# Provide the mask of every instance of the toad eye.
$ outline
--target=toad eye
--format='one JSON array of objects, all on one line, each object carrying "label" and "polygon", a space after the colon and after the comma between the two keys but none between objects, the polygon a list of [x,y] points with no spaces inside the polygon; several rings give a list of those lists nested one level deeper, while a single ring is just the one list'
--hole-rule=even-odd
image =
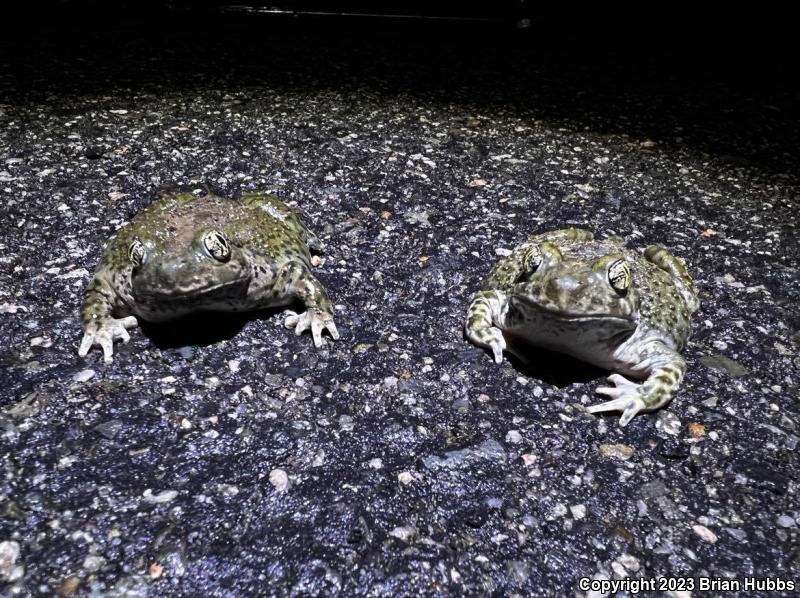
[{"label": "toad eye", "polygon": [[608,269],[608,279],[610,284],[618,293],[623,294],[628,290],[631,282],[631,276],[630,269],[627,263],[624,259],[618,259],[611,263]]},{"label": "toad eye", "polygon": [[147,253],[146,249],[143,243],[137,239],[130,244],[128,254],[129,259],[135,267],[140,267],[146,261]]},{"label": "toad eye", "polygon": [[532,245],[525,253],[523,256],[523,267],[527,273],[533,273],[540,267],[543,261],[543,256],[540,247],[537,245]]},{"label": "toad eye", "polygon": [[224,262],[230,258],[230,248],[228,242],[223,234],[219,231],[215,230],[211,230],[204,235],[202,240],[204,248],[210,256],[219,261]]}]

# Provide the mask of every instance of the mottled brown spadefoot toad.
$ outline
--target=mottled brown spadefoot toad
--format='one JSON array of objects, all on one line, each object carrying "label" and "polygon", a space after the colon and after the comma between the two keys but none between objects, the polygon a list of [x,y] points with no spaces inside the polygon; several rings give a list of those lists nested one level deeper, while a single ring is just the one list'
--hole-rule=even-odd
[{"label": "mottled brown spadefoot toad", "polygon": [[[679,354],[690,335],[690,317],[700,306],[692,281],[683,263],[663,248],[653,245],[646,248],[643,255],[627,249],[619,237],[596,241],[590,231],[571,228],[532,236],[496,265],[469,306],[465,328],[467,337],[474,343],[491,351],[497,363],[501,363],[503,352],[516,337],[539,347],[567,354],[613,372],[607,379],[614,386],[597,388],[597,392],[613,399],[590,407],[588,412],[622,411],[620,425],[625,426],[637,413],[655,410],[667,404],[684,377],[685,361]],[[620,374],[643,380],[641,384],[632,382]]]},{"label": "mottled brown spadefoot toad", "polygon": [[322,345],[322,329],[327,329],[333,339],[339,339],[327,293],[312,273],[309,249],[321,250],[319,239],[306,228],[293,211],[278,199],[264,194],[246,193],[239,202],[210,194],[200,197],[189,194],[178,194],[161,198],[136,215],[110,242],[86,291],[81,316],[84,335],[77,353],[84,357],[94,345],[102,348],[105,362],[111,362],[114,340],[129,341],[128,329],[137,326],[137,318],[158,323],[198,311],[245,311],[287,305],[299,298],[308,309],[302,314],[290,313],[284,324],[299,334],[310,328],[315,346]]}]

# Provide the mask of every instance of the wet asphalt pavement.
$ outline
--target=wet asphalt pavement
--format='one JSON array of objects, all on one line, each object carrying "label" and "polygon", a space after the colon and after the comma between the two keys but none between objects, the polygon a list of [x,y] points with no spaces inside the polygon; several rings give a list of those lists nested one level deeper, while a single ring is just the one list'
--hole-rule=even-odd
[{"label": "wet asphalt pavement", "polygon": [[[0,593],[11,596],[458,595],[579,595],[579,578],[684,577],[800,579],[798,472],[800,349],[798,209],[798,99],[788,59],[641,49],[531,48],[463,43],[407,44],[349,37],[325,39],[205,32],[145,37],[111,33],[0,42],[0,457]],[[686,351],[688,374],[671,406],[619,429],[616,417],[585,414],[603,374],[550,355],[538,355],[530,367],[507,361],[499,366],[462,337],[462,323],[469,298],[496,259],[531,233],[570,225],[625,237],[632,248],[661,243],[687,262],[703,301]],[[245,190],[266,190],[298,206],[327,247],[318,275],[331,295],[342,340],[315,350],[308,335],[295,338],[276,311],[247,318],[208,316],[175,325],[136,330],[107,366],[95,350],[84,360],[77,356],[81,294],[112,231],[171,187],[236,196]]]}]

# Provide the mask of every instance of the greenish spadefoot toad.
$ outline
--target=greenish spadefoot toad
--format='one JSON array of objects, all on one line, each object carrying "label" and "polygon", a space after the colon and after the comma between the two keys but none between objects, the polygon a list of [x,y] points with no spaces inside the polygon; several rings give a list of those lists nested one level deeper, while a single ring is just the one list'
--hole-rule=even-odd
[{"label": "greenish spadefoot toad", "polygon": [[314,344],[321,347],[323,329],[327,329],[333,339],[339,338],[331,309],[331,303],[323,287],[313,274],[309,249],[321,250],[321,243],[288,206],[272,196],[246,192],[238,202],[211,194],[199,197],[189,194],[174,194],[157,200],[135,216],[110,242],[86,291],[81,313],[84,336],[77,352],[84,357],[93,346],[101,346],[106,363],[112,360],[114,340],[129,341],[127,329],[137,326],[137,317],[150,322],[160,322],[198,311],[245,311],[287,305],[298,299],[308,308],[303,314],[290,312],[284,323],[298,334],[310,329]]},{"label": "greenish spadefoot toad", "polygon": [[[661,246],[648,246],[643,254],[627,249],[619,237],[596,240],[588,230],[569,228],[532,236],[497,264],[469,305],[465,329],[468,340],[491,351],[497,364],[502,362],[504,349],[513,350],[513,339],[519,338],[533,345],[569,355],[612,372],[607,380],[614,386],[597,388],[597,392],[609,396],[611,400],[589,407],[588,412],[622,411],[620,425],[625,426],[637,413],[655,410],[667,404],[683,379],[686,363],[679,353],[689,338],[691,316],[699,307],[699,301],[691,279],[683,263]],[[621,374],[644,381],[640,384],[630,381]]]}]

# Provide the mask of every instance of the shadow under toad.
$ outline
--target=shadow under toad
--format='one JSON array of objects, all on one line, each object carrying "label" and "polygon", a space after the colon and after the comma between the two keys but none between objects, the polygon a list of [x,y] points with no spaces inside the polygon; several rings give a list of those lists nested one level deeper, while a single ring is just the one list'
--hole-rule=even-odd
[{"label": "shadow under toad", "polygon": [[302,312],[304,308],[300,305],[291,305],[284,307],[270,308],[256,311],[240,312],[229,312],[207,311],[195,313],[173,320],[165,322],[153,323],[140,320],[141,331],[158,349],[173,349],[191,346],[209,346],[224,340],[230,340],[240,333],[247,324],[255,320],[275,320],[282,323],[285,309]]},{"label": "shadow under toad", "polygon": [[509,343],[510,351],[505,351],[504,356],[511,363],[515,370],[526,377],[539,380],[548,384],[561,388],[577,383],[587,383],[608,375],[607,371],[567,355],[540,348],[516,339]]}]

